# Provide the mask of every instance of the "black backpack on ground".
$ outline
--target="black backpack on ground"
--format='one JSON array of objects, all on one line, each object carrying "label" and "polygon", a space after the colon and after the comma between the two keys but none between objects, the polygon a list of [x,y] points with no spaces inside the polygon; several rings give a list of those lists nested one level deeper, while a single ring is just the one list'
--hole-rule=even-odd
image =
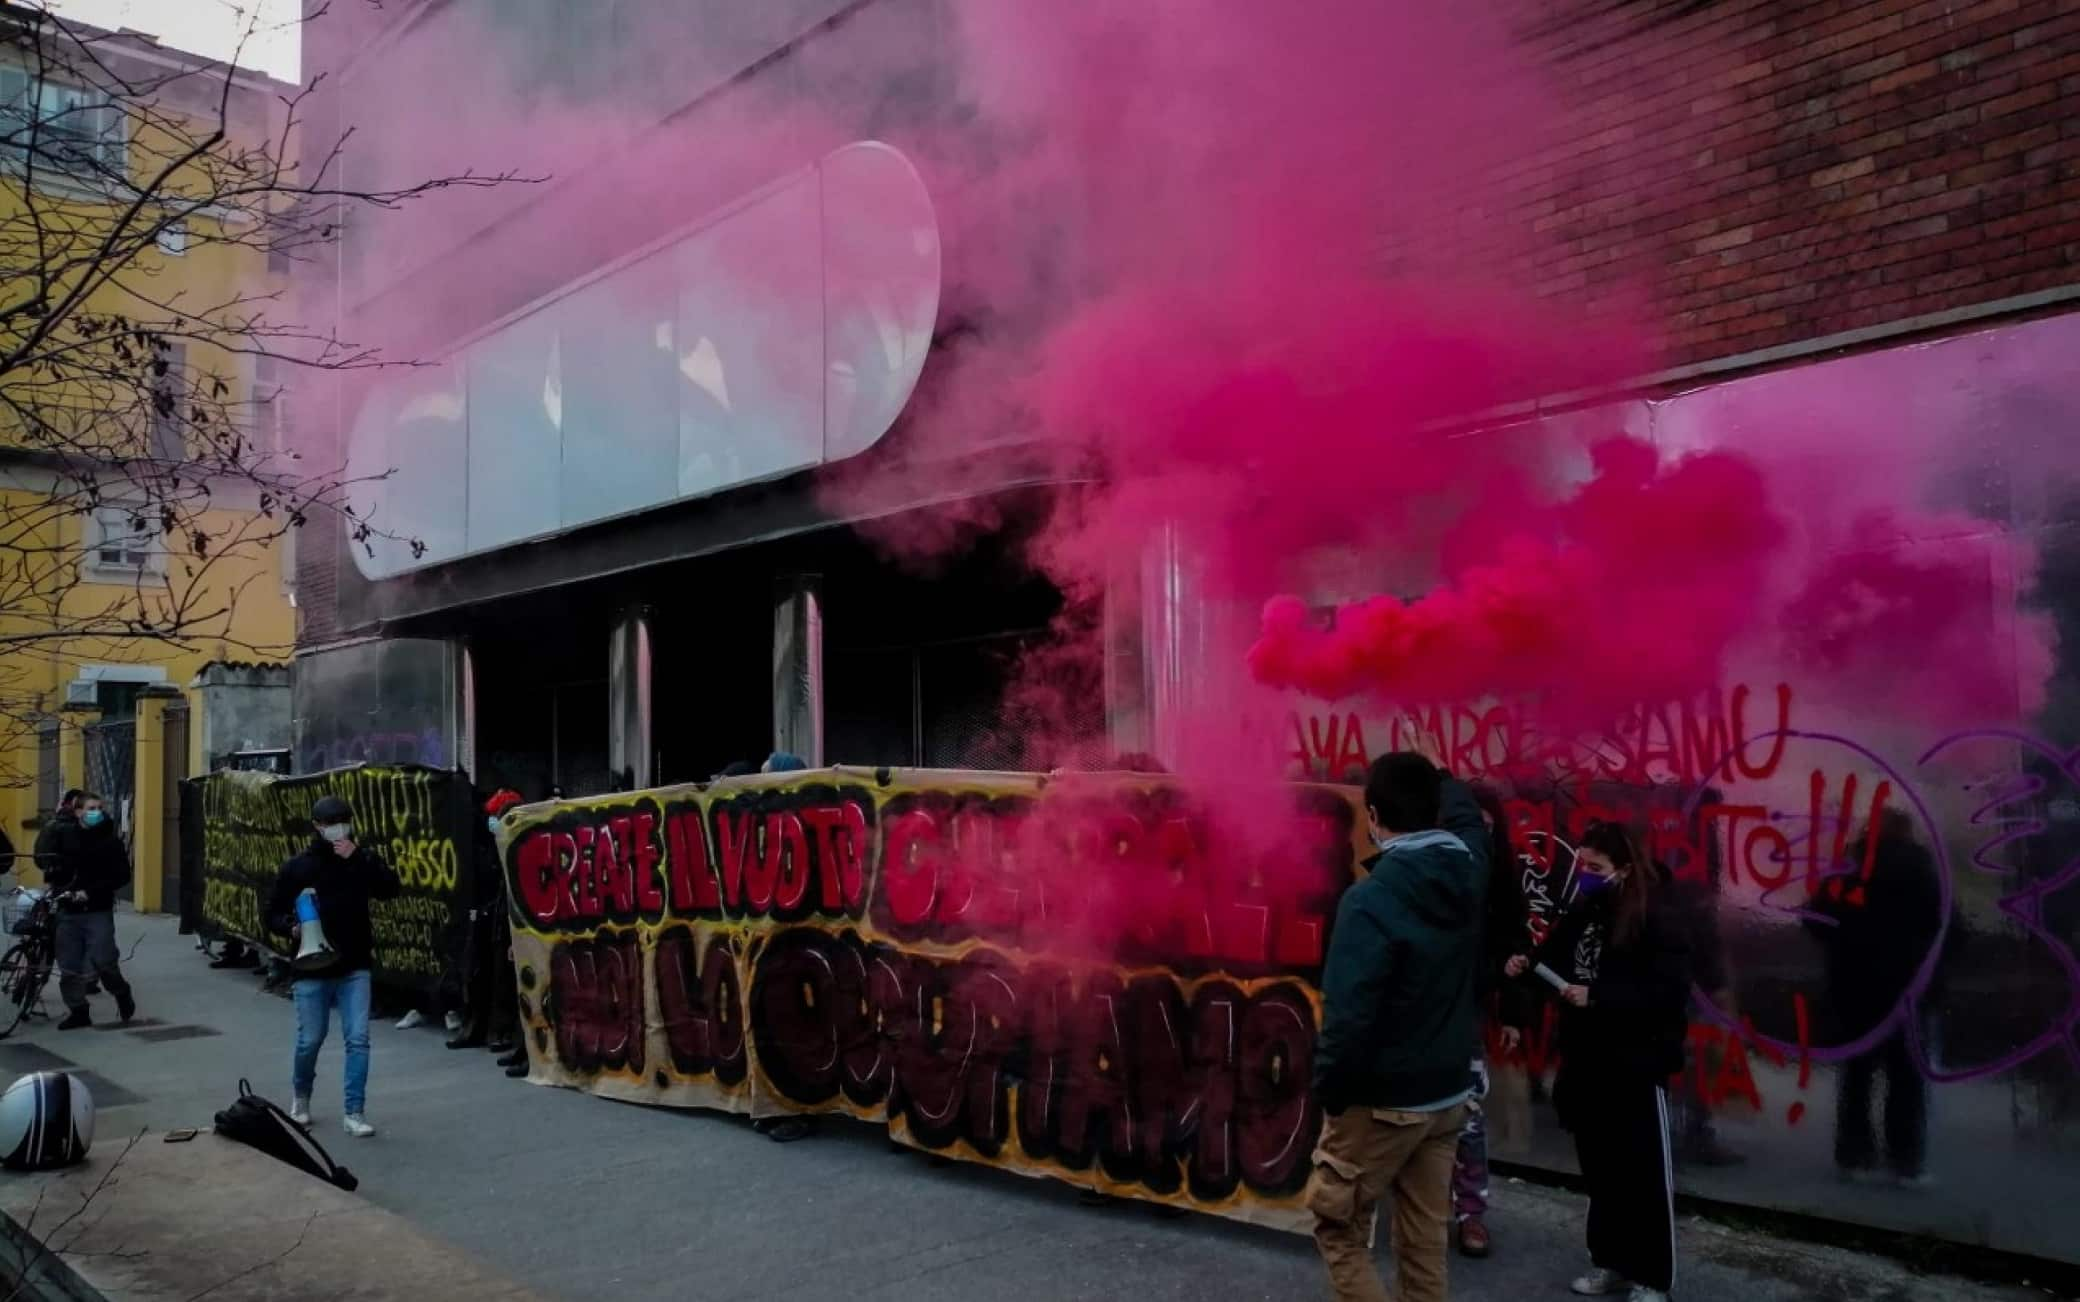
[{"label": "black backpack on ground", "polygon": [[215,1116],[215,1131],[224,1137],[250,1146],[347,1191],[355,1190],[359,1182],[347,1168],[334,1162],[308,1132],[274,1103],[253,1093],[248,1080],[240,1079],[238,1100]]}]

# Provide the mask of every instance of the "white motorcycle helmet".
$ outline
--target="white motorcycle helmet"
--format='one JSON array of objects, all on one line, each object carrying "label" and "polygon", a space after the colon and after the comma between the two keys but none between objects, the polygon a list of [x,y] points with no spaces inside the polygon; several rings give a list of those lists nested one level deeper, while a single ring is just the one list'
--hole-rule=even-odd
[{"label": "white motorcycle helmet", "polygon": [[47,1170],[70,1165],[85,1159],[93,1137],[95,1109],[91,1094],[84,1083],[72,1075],[57,1071],[40,1071],[21,1077],[0,1094],[0,1166],[19,1171]]}]

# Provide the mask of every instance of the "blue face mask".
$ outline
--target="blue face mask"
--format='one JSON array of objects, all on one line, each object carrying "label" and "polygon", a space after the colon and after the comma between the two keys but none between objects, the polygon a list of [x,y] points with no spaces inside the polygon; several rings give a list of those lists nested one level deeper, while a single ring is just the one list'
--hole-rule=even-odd
[{"label": "blue face mask", "polygon": [[495,835],[498,831],[501,825],[501,820],[496,816],[490,816],[487,820],[490,831]]},{"label": "blue face mask", "polygon": [[100,825],[105,817],[105,812],[100,809],[92,809],[82,812],[80,820],[83,826],[90,828]]},{"label": "blue face mask", "polygon": [[1601,894],[1609,889],[1613,883],[1613,878],[1599,874],[1583,871],[1577,874],[1577,892],[1580,897],[1592,898]]}]

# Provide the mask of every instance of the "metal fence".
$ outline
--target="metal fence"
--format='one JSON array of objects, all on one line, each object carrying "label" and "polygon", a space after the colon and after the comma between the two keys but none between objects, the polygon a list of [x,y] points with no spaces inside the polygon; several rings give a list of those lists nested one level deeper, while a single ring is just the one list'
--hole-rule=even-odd
[{"label": "metal fence", "polygon": [[131,813],[135,796],[136,727],[134,718],[90,724],[83,729],[86,788],[100,795],[117,821],[127,843],[131,835]]}]

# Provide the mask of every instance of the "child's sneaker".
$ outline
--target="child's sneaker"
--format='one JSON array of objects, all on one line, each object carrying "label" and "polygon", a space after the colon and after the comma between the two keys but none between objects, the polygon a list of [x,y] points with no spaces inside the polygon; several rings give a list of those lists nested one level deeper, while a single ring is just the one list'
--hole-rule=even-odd
[{"label": "child's sneaker", "polygon": [[1631,1288],[1630,1283],[1614,1272],[1603,1268],[1595,1268],[1572,1282],[1571,1292],[1584,1296],[1607,1296],[1626,1292]]},{"label": "child's sneaker", "polygon": [[307,1097],[297,1096],[292,1099],[292,1106],[289,1112],[290,1119],[299,1125],[307,1126],[311,1123],[310,1101]]},{"label": "child's sneaker", "polygon": [[357,1138],[365,1138],[375,1135],[376,1130],[360,1113],[345,1115],[343,1122],[344,1129],[349,1136]]},{"label": "child's sneaker", "polygon": [[1634,1286],[1628,1296],[1628,1302],[1669,1302],[1669,1295],[1663,1291],[1642,1286]]}]

